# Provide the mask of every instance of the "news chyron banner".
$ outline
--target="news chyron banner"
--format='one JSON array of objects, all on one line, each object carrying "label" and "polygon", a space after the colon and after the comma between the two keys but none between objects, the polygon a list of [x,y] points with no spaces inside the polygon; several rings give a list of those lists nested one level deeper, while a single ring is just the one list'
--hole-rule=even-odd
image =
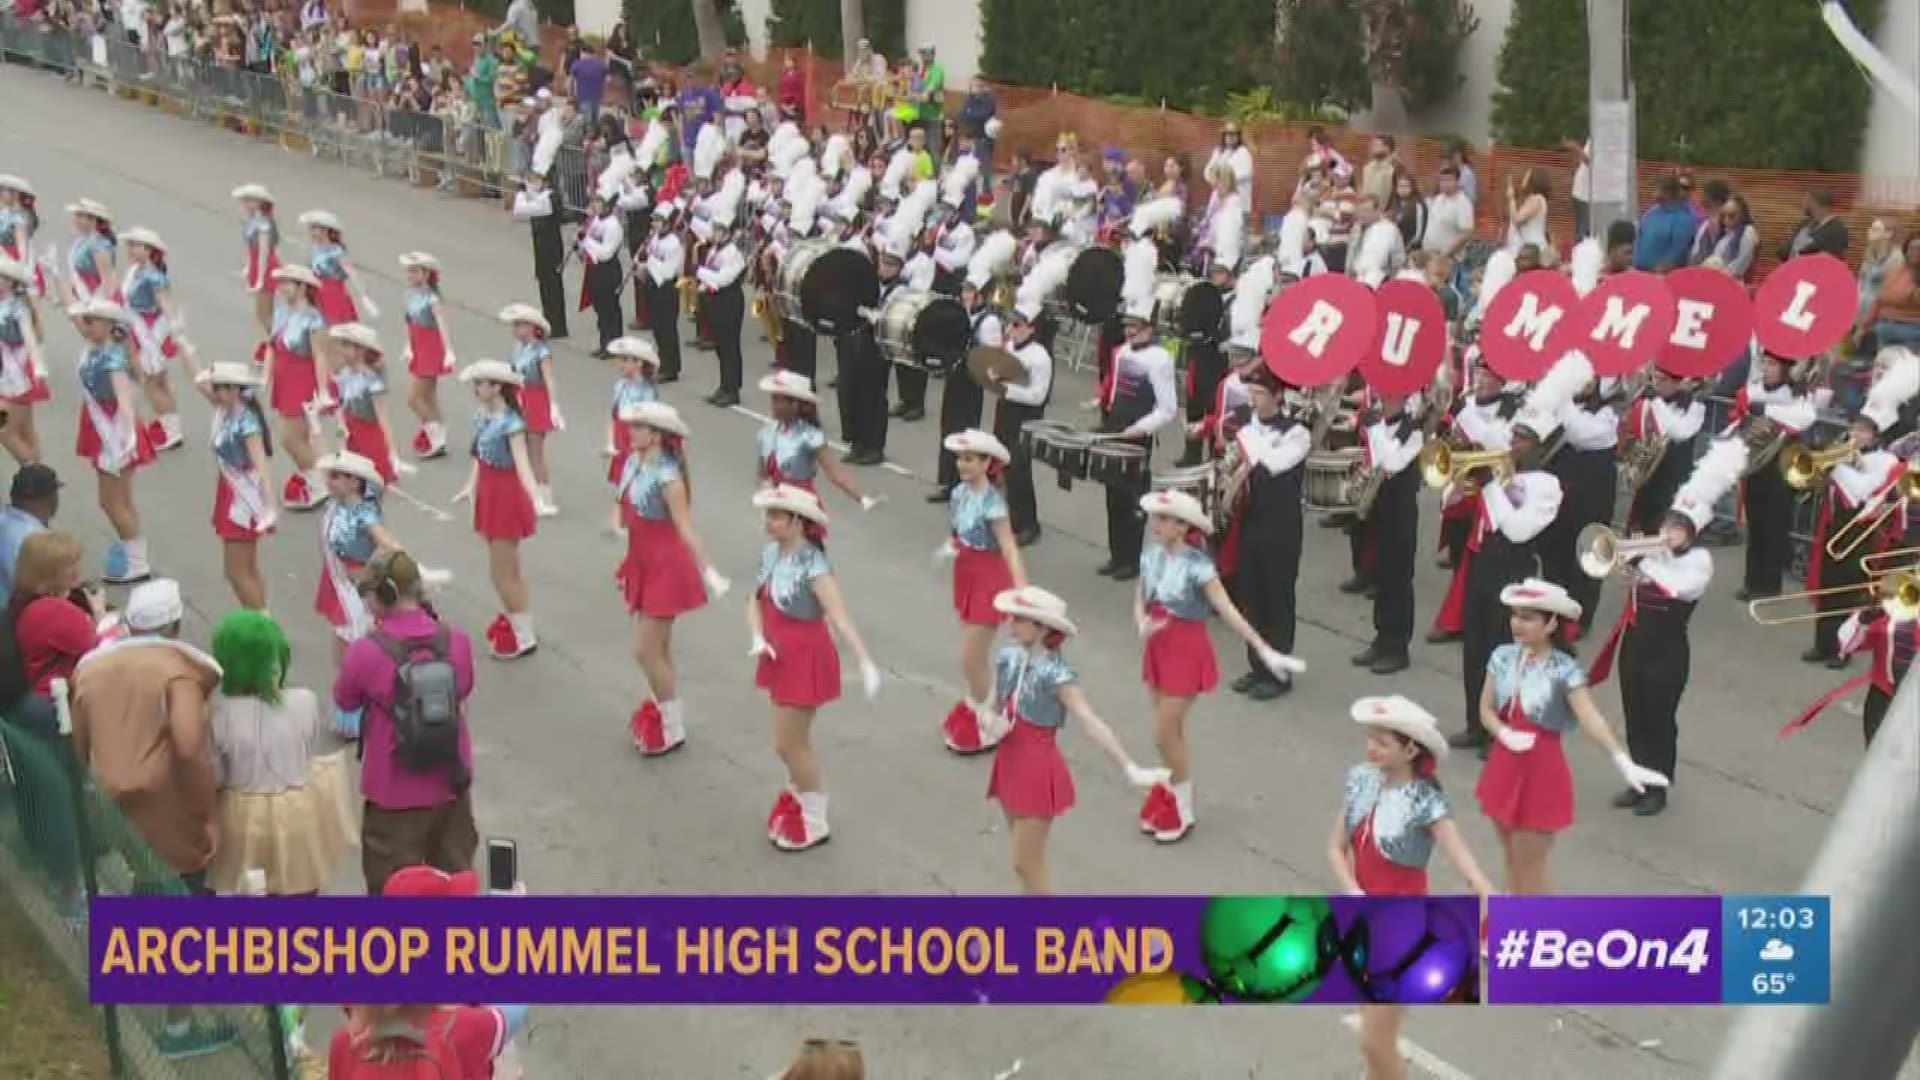
[{"label": "news chyron banner", "polygon": [[100,898],[92,904],[89,938],[91,997],[96,1004],[321,1004],[490,1002],[623,1005],[1023,1005],[1301,1003],[1305,1004],[1820,1003],[1827,999],[1828,904],[1824,897],[1493,898],[1485,910],[1474,897],[500,897],[464,899],[284,898]]}]

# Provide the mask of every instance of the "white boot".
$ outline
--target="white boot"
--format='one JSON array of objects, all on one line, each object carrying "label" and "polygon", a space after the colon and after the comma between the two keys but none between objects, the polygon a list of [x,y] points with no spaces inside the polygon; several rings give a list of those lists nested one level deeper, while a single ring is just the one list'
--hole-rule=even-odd
[{"label": "white boot", "polygon": [[1171,785],[1178,814],[1177,825],[1155,829],[1153,834],[1155,841],[1162,843],[1173,843],[1183,839],[1192,829],[1195,823],[1193,804],[1192,782],[1189,780]]},{"label": "white boot", "polygon": [[495,656],[499,659],[514,659],[533,652],[538,643],[534,630],[533,619],[530,613],[509,613],[508,618],[509,627],[514,640],[510,648],[495,650]]},{"label": "white boot", "polygon": [[674,747],[686,741],[686,730],[684,720],[684,706],[682,702],[675,700],[660,703],[663,731],[665,735],[667,746]]},{"label": "white boot", "polygon": [[163,438],[160,444],[155,449],[162,451],[174,449],[184,444],[184,437],[180,417],[177,413],[159,416],[159,422]]},{"label": "white boot", "polygon": [[773,842],[784,851],[795,852],[805,850],[828,841],[830,834],[827,818],[828,797],[825,792],[802,792],[797,795],[801,810],[797,829],[791,826],[781,829]]},{"label": "white boot", "polygon": [[121,541],[110,547],[102,580],[114,584],[129,584],[143,581],[152,576],[145,537],[136,537]]},{"label": "white boot", "polygon": [[550,485],[538,485],[536,489],[535,507],[537,515],[544,518],[550,518],[558,515],[559,511],[554,501]]}]

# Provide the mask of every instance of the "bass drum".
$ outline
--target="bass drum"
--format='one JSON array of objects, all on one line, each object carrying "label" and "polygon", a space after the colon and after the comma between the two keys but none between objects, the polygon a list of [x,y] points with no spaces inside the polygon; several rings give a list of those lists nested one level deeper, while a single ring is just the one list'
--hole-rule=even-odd
[{"label": "bass drum", "polygon": [[797,321],[801,320],[800,284],[814,261],[822,254],[834,248],[836,242],[820,239],[801,241],[793,244],[775,268],[773,276],[773,291],[783,317]]},{"label": "bass drum", "polygon": [[877,338],[883,355],[892,363],[940,372],[948,371],[965,358],[971,342],[972,322],[964,306],[952,298],[928,291],[901,290],[894,293],[882,308],[876,327]]},{"label": "bass drum", "polygon": [[[790,250],[782,268],[782,288],[796,299],[799,320],[819,334],[836,337],[855,331],[865,324],[860,310],[878,304],[880,286],[877,272],[871,260],[863,253],[828,241],[813,241]],[[821,245],[818,250],[811,249],[813,244]]]},{"label": "bass drum", "polygon": [[1088,323],[1105,323],[1119,312],[1125,273],[1122,255],[1104,246],[1093,246],[1082,250],[1071,265],[1061,294],[1068,311],[1076,320]]}]

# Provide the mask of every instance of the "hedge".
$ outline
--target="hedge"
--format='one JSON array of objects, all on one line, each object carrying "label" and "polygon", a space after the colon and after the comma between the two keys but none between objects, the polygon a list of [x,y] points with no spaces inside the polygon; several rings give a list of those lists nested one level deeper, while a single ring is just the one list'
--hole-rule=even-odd
[{"label": "hedge", "polygon": [[[690,0],[623,0],[622,14],[634,46],[646,60],[678,65],[688,64],[700,58],[698,37]],[[736,0],[718,0],[728,45],[744,46],[748,41],[744,22]]]},{"label": "hedge", "polygon": [[[768,30],[770,42],[776,46],[797,48],[810,46],[817,55],[838,59],[845,54],[841,31],[839,0],[772,0]],[[875,50],[895,63],[906,56],[906,0],[863,0],[863,36],[871,41]]]},{"label": "hedge", "polygon": [[1056,86],[1091,97],[1124,95],[1177,108],[1219,112],[1230,94],[1266,84],[1272,72],[1275,0],[1204,0],[1200,3],[1148,0],[980,0],[983,32],[982,73],[993,80],[1039,87]]},{"label": "hedge", "polygon": [[[1692,164],[1845,172],[1857,169],[1871,102],[1871,89],[1824,26],[1818,5],[1807,0],[1688,0],[1683,4],[1634,4],[1630,23],[1632,72],[1637,103],[1637,151],[1641,157]],[[1584,0],[1517,0],[1499,59],[1493,121],[1497,140],[1521,146],[1546,147],[1587,135],[1587,50]],[[1850,0],[1849,9],[1860,27],[1879,27],[1886,0]]]}]

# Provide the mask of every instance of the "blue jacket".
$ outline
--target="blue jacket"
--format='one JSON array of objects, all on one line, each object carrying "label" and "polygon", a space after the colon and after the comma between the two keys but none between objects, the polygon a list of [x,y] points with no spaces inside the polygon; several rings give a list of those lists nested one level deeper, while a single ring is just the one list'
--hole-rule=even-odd
[{"label": "blue jacket", "polygon": [[1633,267],[1638,270],[1652,271],[1667,263],[1675,268],[1687,266],[1695,231],[1693,215],[1685,202],[1655,205],[1647,212],[1640,225],[1633,250]]}]

